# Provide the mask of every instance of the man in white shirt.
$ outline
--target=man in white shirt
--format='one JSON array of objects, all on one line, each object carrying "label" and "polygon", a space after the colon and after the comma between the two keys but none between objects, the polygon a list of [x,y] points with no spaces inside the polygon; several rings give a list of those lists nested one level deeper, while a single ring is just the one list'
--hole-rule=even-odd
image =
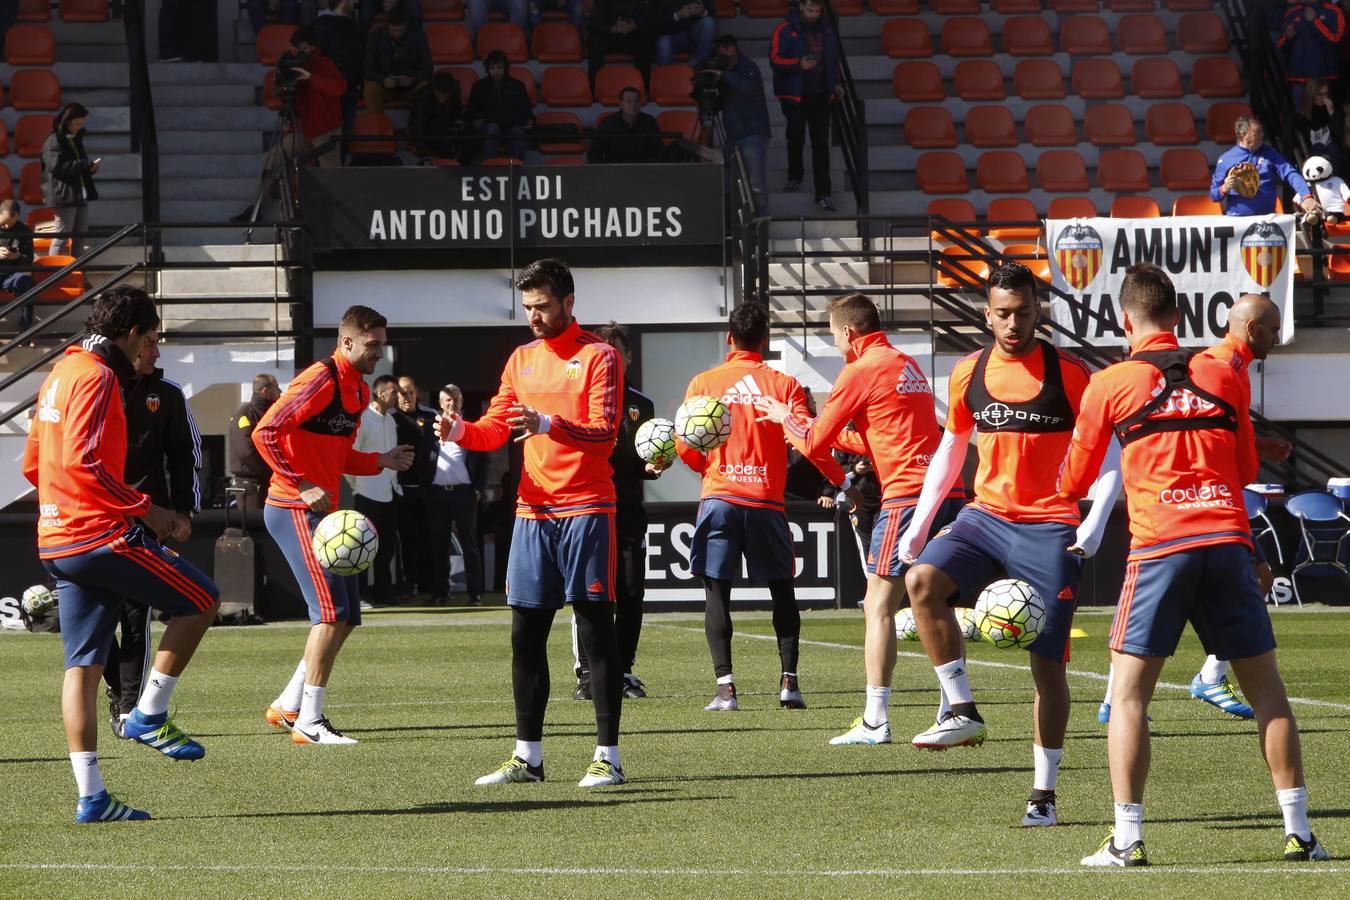
[{"label": "man in white shirt", "polygon": [[[373,604],[362,603],[362,608],[387,605],[391,603],[392,587],[391,563],[394,558],[397,544],[397,509],[395,501],[401,491],[395,470],[384,469],[377,475],[351,477],[355,498],[355,508],[373,523],[380,537],[379,548],[371,570],[374,574]],[[398,382],[392,375],[381,375],[373,383],[370,405],[363,411],[354,446],[355,451],[384,453],[398,446],[396,422],[393,413],[399,390]]]},{"label": "man in white shirt", "polygon": [[[478,502],[484,491],[485,453],[466,450],[452,441],[435,441],[429,451],[433,456],[426,498],[433,569],[433,605],[449,603],[449,544],[452,524],[456,532],[463,554],[469,606],[480,606],[484,581],[477,526]],[[463,394],[458,386],[448,383],[439,391],[439,403],[442,414],[447,417],[462,414]]]}]

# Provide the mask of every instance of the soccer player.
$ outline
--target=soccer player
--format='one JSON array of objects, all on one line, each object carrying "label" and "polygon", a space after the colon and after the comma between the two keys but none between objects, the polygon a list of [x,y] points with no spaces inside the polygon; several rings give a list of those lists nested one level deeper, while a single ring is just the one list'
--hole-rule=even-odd
[{"label": "soccer player", "polygon": [[1228,660],[1256,714],[1261,743],[1284,818],[1285,860],[1324,860],[1330,857],[1310,829],[1298,729],[1276,664],[1274,634],[1253,569],[1250,531],[1241,493],[1259,466],[1241,378],[1229,363],[1180,350],[1174,332],[1179,316],[1175,289],[1165,273],[1154,265],[1142,262],[1127,269],[1119,295],[1131,357],[1092,376],[1059,479],[1060,496],[1070,501],[1083,496],[1114,439],[1123,445],[1122,467],[1132,539],[1124,585],[1109,638],[1115,675],[1108,744],[1116,824],[1096,853],[1081,859],[1085,866],[1137,866],[1148,864],[1142,833],[1143,793],[1152,754],[1145,716],[1159,675],[1189,619],[1206,650]]},{"label": "soccer player", "polygon": [[[363,413],[370,401],[372,392],[362,376],[372,374],[385,353],[387,319],[372,308],[356,305],[347,310],[340,321],[337,346],[332,355],[305,368],[257,423],[251,439],[273,472],[264,509],[264,523],[289,564],[306,601],[311,625],[303,656],[285,688],[265,711],[265,722],[291,734],[294,744],[348,745],[357,741],[344,735],[322,714],[326,687],[340,648],[361,619],[359,575],[338,576],[322,568],[311,547],[314,530],[325,515],[337,508],[342,475],[376,475],[384,469],[405,470],[412,464],[413,448],[401,444],[383,453],[355,451],[354,445]],[[392,540],[394,535],[381,535],[381,540]]]},{"label": "soccer player", "polygon": [[[947,601],[955,595],[969,597],[1001,573],[1031,583],[1045,603],[1040,635],[1028,646],[1036,696],[1034,710],[1034,782],[1022,826],[1057,825],[1055,790],[1069,713],[1066,665],[1083,555],[1094,552],[1119,487],[1118,464],[1108,466],[1113,486],[1098,493],[1090,525],[1081,527],[1077,503],[1058,496],[1055,475],[1066,448],[1090,373],[1083,363],[1035,336],[1039,310],[1034,274],[1021,263],[1004,263],[990,274],[985,315],[995,343],[959,362],[950,376],[946,433],[928,468],[918,506],[900,542],[900,558],[915,560],[905,579],[920,636],[935,668],[947,708],[931,728],[912,738],[915,747],[939,750],[982,743],[988,732],[970,691],[961,627]],[[978,465],[974,489],[976,500],[924,546],[934,510],[962,468],[972,431],[977,432]]]},{"label": "soccer player", "polygon": [[[174,531],[159,538],[186,541],[191,535],[191,516],[200,506],[200,489],[197,472],[201,465],[201,441],[191,409],[179,385],[165,378],[163,370],[154,365],[160,356],[157,341],[147,342],[134,362],[136,377],[126,389],[124,403],[128,441],[124,478],[134,489],[147,491],[155,505],[175,510]],[[150,607],[129,596],[120,615],[121,640],[112,639],[104,671],[111,727],[115,735],[122,738],[122,724],[136,706],[150,661],[149,633]]]},{"label": "soccer player", "polygon": [[498,392],[481,418],[469,424],[456,414],[437,419],[438,436],[470,450],[491,451],[503,445],[515,430],[524,446],[524,464],[507,572],[507,602],[511,608],[512,677],[516,714],[516,747],[511,757],[495,771],[476,780],[481,785],[543,781],[542,732],[550,686],[546,644],[556,612],[570,601],[578,620],[579,637],[590,663],[598,745],[579,787],[625,784],[618,746],[623,674],[614,625],[616,574],[615,492],[609,460],[616,437],[623,387],[623,363],[617,350],[592,333],[581,329],[573,316],[574,282],[569,268],[558,259],[541,259],[523,269],[515,282],[535,341],[514,350],[506,365]]},{"label": "soccer player", "polygon": [[[779,698],[782,708],[805,709],[797,673],[801,622],[793,587],[795,559],[784,506],[784,486],[789,462],[782,423],[757,416],[755,402],[762,397],[776,399],[793,415],[807,416],[806,395],[797,380],[765,365],[762,354],[769,340],[770,324],[766,305],[748,302],[731,311],[726,342],[730,349],[723,364],[695,376],[687,386],[686,399],[702,395],[718,398],[732,410],[732,427],[729,441],[705,454],[676,439],[680,457],[702,477],[702,493],[690,554],[690,571],[702,578],[705,595],[705,631],[714,666],[717,687],[706,711],[738,709],[732,665],[731,584],[741,571],[743,556],[751,584],[768,584],[782,669]],[[834,486],[842,484],[845,475],[825,444],[806,455]]]},{"label": "soccer player", "polygon": [[[756,403],[764,417],[784,423],[787,440],[804,453],[815,454],[833,447],[871,459],[881,486],[882,502],[871,533],[867,567],[868,579],[864,600],[866,699],[864,710],[847,732],[830,740],[835,745],[891,743],[888,707],[896,655],[895,615],[904,596],[905,563],[898,557],[899,536],[908,525],[930,461],[940,442],[931,387],[914,359],[891,345],[882,331],[879,314],[871,299],[856,293],[833,298],[827,306],[832,336],[846,363],[818,419],[790,415],[785,403],[765,398]],[[939,512],[936,524],[945,524],[963,504],[965,490],[957,481]],[[851,422],[856,430],[844,429]]]},{"label": "soccer player", "polygon": [[134,379],[133,360],[158,339],[158,317],[153,301],[139,288],[118,285],[97,298],[84,328],[92,335],[78,347],[68,348],[42,385],[22,464],[23,475],[37,487],[39,503],[37,546],[45,569],[56,579],[65,667],[61,709],[79,796],[75,814],[77,824],[150,819],[150,815],[109,796],[98,765],[96,693],[125,594],[170,614],[149,678],[123,728],[123,736],[148,744],[174,760],[201,759],[206,750],[169,721],[166,711],[175,686],[217,611],[218,589],[203,573],[158,542],[154,536],[176,533],[176,513],[152,503],[150,496],[125,484],[126,426],[121,390]]}]

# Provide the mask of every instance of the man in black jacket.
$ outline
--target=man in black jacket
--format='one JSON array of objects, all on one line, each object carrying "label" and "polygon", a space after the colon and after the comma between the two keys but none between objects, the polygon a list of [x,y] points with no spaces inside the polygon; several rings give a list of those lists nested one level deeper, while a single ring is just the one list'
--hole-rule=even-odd
[{"label": "man in black jacket", "polygon": [[527,90],[519,80],[509,75],[509,60],[502,50],[492,50],[484,61],[485,77],[478,80],[471,89],[468,115],[475,129],[490,136],[483,141],[484,158],[491,159],[501,153],[499,135],[513,135],[508,150],[509,156],[522,160],[528,147],[523,137],[533,123],[533,110]]},{"label": "man in black jacket", "polygon": [[[181,542],[190,538],[192,515],[200,506],[201,441],[191,409],[179,385],[163,377],[163,370],[154,365],[160,354],[156,343],[149,343],[135,362],[137,377],[125,390],[127,453],[124,478],[129,487],[149,494],[154,504],[175,511],[173,532],[156,536],[162,541],[172,539]],[[110,706],[110,723],[115,734],[122,738],[122,723],[137,704],[149,655],[149,607],[128,596],[121,612],[121,636],[112,640],[104,674]]]},{"label": "man in black jacket", "polygon": [[[334,62],[347,83],[347,91],[341,99],[344,136],[352,135],[358,104],[363,92],[366,30],[356,22],[355,0],[335,0],[331,8],[319,12],[313,26],[321,53]],[[344,144],[343,153],[345,158],[347,149]]]},{"label": "man in black jacket", "polygon": [[641,95],[634,87],[626,87],[620,93],[620,112],[608,115],[597,127],[587,157],[589,163],[650,163],[659,161],[666,148],[660,136],[660,127],[655,118],[640,111]]},{"label": "man in black jacket", "polygon": [[[21,220],[19,203],[10,197],[0,201],[0,291],[7,292],[17,297],[35,287],[35,281],[27,268],[33,264],[34,255],[31,229]],[[19,309],[19,330],[28,328],[32,320],[32,305],[30,301]]]},{"label": "man in black jacket", "polygon": [[450,72],[439,72],[434,75],[430,87],[417,91],[413,97],[408,127],[408,132],[418,156],[430,158],[458,159],[461,152],[459,142],[449,137],[462,131],[464,127],[464,110],[458,81]]},{"label": "man in black jacket", "polygon": [[402,10],[396,9],[389,13],[386,24],[369,33],[366,53],[364,95],[367,112],[383,113],[385,103],[392,98],[408,98],[415,89],[430,82],[433,72],[432,60],[426,37],[422,29],[411,29]]},{"label": "man in black jacket", "polygon": [[657,33],[656,18],[658,14],[656,0],[595,0],[591,15],[589,38],[589,76],[593,90],[598,70],[604,66],[606,53],[631,53],[646,85],[650,82],[651,58],[655,48]]},{"label": "man in black jacket", "polygon": [[414,447],[414,463],[409,469],[398,473],[398,481],[402,492],[396,499],[397,508],[399,545],[397,594],[399,602],[411,602],[419,592],[431,592],[433,580],[430,549],[427,527],[426,487],[431,481],[434,460],[430,454],[428,435],[438,412],[420,402],[419,391],[413,377],[405,375],[400,377],[397,407],[394,413],[398,445]]},{"label": "man in black jacket", "polygon": [[[448,604],[450,591],[449,550],[452,524],[457,535],[463,555],[469,606],[481,606],[484,580],[477,524],[478,504],[485,491],[486,453],[467,450],[452,441],[440,441],[436,435],[434,419],[427,424],[425,441],[428,478],[425,484],[431,552],[433,605]],[[447,417],[462,414],[463,394],[458,386],[448,383],[438,392],[442,415]]]},{"label": "man in black jacket", "polygon": [[264,493],[271,477],[271,469],[258,452],[252,441],[252,432],[263,415],[280,396],[281,392],[276,377],[266,372],[253,377],[252,397],[234,412],[226,429],[227,455],[227,471],[239,485],[250,488],[242,497],[244,505],[241,514],[250,506],[260,509]]}]

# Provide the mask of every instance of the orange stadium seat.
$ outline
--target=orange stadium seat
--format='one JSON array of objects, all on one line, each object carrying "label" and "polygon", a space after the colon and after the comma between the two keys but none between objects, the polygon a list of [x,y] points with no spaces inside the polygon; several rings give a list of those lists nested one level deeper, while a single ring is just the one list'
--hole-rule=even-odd
[{"label": "orange stadium seat", "polygon": [[1121,17],[1116,28],[1117,41],[1122,51],[1130,55],[1149,55],[1164,54],[1168,52],[1166,32],[1161,19],[1151,14],[1129,14]]},{"label": "orange stadium seat", "polygon": [[1064,81],[1058,63],[1052,60],[1042,59],[1025,59],[1017,62],[1013,76],[1014,94],[1026,100],[1063,99],[1066,95]]},{"label": "orange stadium seat", "polygon": [[42,301],[67,301],[79,297],[87,289],[83,271],[77,270],[68,273],[57,280],[52,279],[53,274],[58,270],[74,262],[76,257],[67,255],[51,255],[34,258],[32,273],[35,281],[45,285],[38,298]]},{"label": "orange stadium seat", "polygon": [[1046,56],[1053,55],[1054,49],[1050,28],[1047,22],[1038,16],[1019,16],[1005,20],[1002,32],[1002,41],[1005,51],[1014,56]]},{"label": "orange stadium seat", "polygon": [[256,35],[255,46],[257,61],[261,64],[267,66],[275,66],[280,57],[291,50],[290,39],[295,29],[295,25],[275,24],[267,24]]},{"label": "orange stadium seat", "polygon": [[1047,218],[1056,219],[1089,218],[1097,216],[1097,210],[1090,199],[1083,197],[1059,197],[1051,200],[1047,212]]},{"label": "orange stadium seat", "polygon": [[1226,53],[1229,48],[1228,34],[1223,20],[1217,15],[1211,12],[1186,13],[1179,20],[1177,31],[1180,49],[1189,54]]},{"label": "orange stadium seat", "polygon": [[[970,279],[980,282],[986,281],[990,273],[990,266],[986,260],[974,257],[971,252],[963,247],[954,246],[943,248],[942,257],[946,262],[945,271],[939,270],[937,279],[940,285],[956,288],[968,288]],[[953,269],[960,274],[959,281],[955,274],[946,274]]]},{"label": "orange stadium seat", "polygon": [[1223,210],[1219,204],[1211,200],[1207,193],[1200,195],[1185,195],[1177,197],[1174,201],[1172,213],[1173,216],[1213,215],[1223,215]]},{"label": "orange stadium seat", "polygon": [[659,105],[680,107],[697,105],[692,96],[692,81],[695,71],[688,65],[684,64],[654,65],[651,74],[651,99]]},{"label": "orange stadium seat", "polygon": [[572,63],[579,62],[583,59],[581,38],[576,28],[571,23],[543,21],[536,25],[532,37],[533,57],[541,62],[554,63]]},{"label": "orange stadium seat", "polygon": [[[737,17],[737,7],[734,0],[714,0],[716,18],[720,20],[726,20]],[[550,13],[544,13],[545,18],[549,17]]]},{"label": "orange stadium seat", "polygon": [[986,214],[988,235],[1001,241],[1034,240],[1039,238],[1041,231],[1040,225],[1015,225],[999,223],[1030,222],[1039,222],[1040,217],[1032,201],[1021,197],[999,197],[991,200]]},{"label": "orange stadium seat", "polygon": [[957,145],[955,130],[951,114],[944,107],[911,107],[905,115],[904,128],[906,142],[912,147],[919,149],[950,148]]},{"label": "orange stadium seat", "polygon": [[13,198],[14,194],[13,185],[13,180],[10,171],[6,166],[0,165],[0,200],[7,200]]},{"label": "orange stadium seat", "polygon": [[580,140],[582,132],[582,122],[576,114],[563,111],[549,111],[537,114],[535,118],[536,125],[551,132],[562,132],[565,128],[569,134],[575,133],[577,140],[568,140],[560,133],[555,139],[542,142],[538,148],[542,154],[576,154],[583,153],[585,149],[584,143]]},{"label": "orange stadium seat", "polygon": [[882,45],[888,55],[893,58],[926,58],[932,56],[932,42],[928,26],[922,21],[916,18],[887,19],[882,31]]},{"label": "orange stadium seat", "polygon": [[1088,56],[1107,55],[1112,52],[1110,36],[1106,23],[1099,16],[1083,15],[1074,15],[1063,18],[1060,27],[1060,50],[1073,55]]},{"label": "orange stadium seat", "polygon": [[1176,12],[1182,12],[1208,10],[1212,9],[1214,4],[1213,0],[1164,0],[1163,4],[1168,10]]},{"label": "orange stadium seat", "polygon": [[29,24],[17,24],[10,27],[5,35],[4,44],[5,59],[11,65],[25,65],[48,66],[55,63],[55,43],[51,30],[45,26]]},{"label": "orange stadium seat", "polygon": [[17,21],[27,23],[38,23],[50,21],[51,15],[51,9],[50,0],[20,0]]},{"label": "orange stadium seat", "polygon": [[1030,269],[1035,277],[1042,281],[1047,282],[1051,281],[1051,274],[1049,262],[1042,247],[1037,243],[1009,243],[1002,246],[1002,255],[1025,266]]},{"label": "orange stadium seat", "polygon": [[562,155],[543,159],[544,165],[584,165],[588,162],[584,156],[578,155]]},{"label": "orange stadium seat", "polygon": [[1033,15],[1041,12],[1042,8],[1040,0],[991,0],[991,8],[1002,16],[1027,15]]},{"label": "orange stadium seat", "polygon": [[958,96],[967,101],[1003,100],[1006,96],[1003,74],[998,64],[990,60],[965,60],[958,64],[955,70],[953,84]]},{"label": "orange stadium seat", "polygon": [[544,70],[541,85],[541,93],[546,104],[551,107],[589,107],[594,103],[586,70],[579,67],[552,66]]},{"label": "orange stadium seat", "polygon": [[1194,113],[1183,103],[1159,103],[1149,107],[1146,113],[1145,124],[1146,134],[1153,143],[1161,145],[1175,145],[1196,144],[1199,139],[1196,131]]},{"label": "orange stadium seat", "polygon": [[597,72],[595,95],[598,102],[606,106],[619,106],[619,92],[626,87],[632,87],[638,90],[644,104],[646,99],[642,76],[636,67],[627,65],[606,65]]},{"label": "orange stadium seat", "polygon": [[[466,25],[442,22],[425,24],[424,29],[433,62],[437,64],[458,63],[471,63],[474,59],[474,47],[470,30]],[[463,99],[467,101],[467,93]]]},{"label": "orange stadium seat", "polygon": [[1133,118],[1128,108],[1120,104],[1103,103],[1088,105],[1085,112],[1084,125],[1085,134],[1089,142],[1096,146],[1133,146],[1136,142],[1136,137]]},{"label": "orange stadium seat", "polygon": [[1008,150],[994,150],[982,154],[978,160],[976,172],[977,183],[982,190],[991,193],[1024,193],[1031,189],[1024,160],[1021,154]]},{"label": "orange stadium seat", "polygon": [[1089,59],[1074,61],[1072,71],[1072,87],[1075,94],[1085,99],[1122,99],[1125,95],[1119,66],[1112,59]]},{"label": "orange stadium seat", "polygon": [[1169,99],[1183,97],[1183,90],[1179,71],[1175,63],[1169,57],[1152,57],[1137,60],[1131,68],[1131,83],[1132,93],[1144,99]]},{"label": "orange stadium seat", "polygon": [[[476,40],[477,57],[484,60],[494,50],[504,51],[510,63],[524,63],[530,57],[524,31],[518,26],[509,22],[490,22],[482,26],[478,33]],[[460,60],[443,60],[447,62],[456,62]]]},{"label": "orange stadium seat", "polygon": [[863,14],[864,10],[862,0],[836,0],[831,3],[831,7],[837,16],[858,16]]},{"label": "orange stadium seat", "polygon": [[1080,13],[1096,13],[1101,9],[1097,0],[1050,0],[1049,5],[1050,9],[1059,14]]},{"label": "orange stadium seat", "polygon": [[22,202],[31,206],[43,204],[43,197],[41,164],[37,162],[31,162],[24,165],[20,177],[20,198]]},{"label": "orange stadium seat", "polygon": [[983,148],[1002,148],[1019,146],[1019,139],[1011,112],[1004,106],[974,106],[967,111],[964,129],[966,141],[976,147]]},{"label": "orange stadium seat", "polygon": [[1155,9],[1153,0],[1106,0],[1105,6],[1107,10],[1116,13],[1128,13],[1151,12]]},{"label": "orange stadium seat", "polygon": [[[975,208],[971,202],[963,198],[938,198],[929,202],[926,209],[926,216],[939,216],[956,225],[963,225],[967,223],[975,223],[977,219]],[[979,229],[961,229],[962,233],[973,239],[979,239]],[[945,240],[946,236],[934,231],[930,233],[930,238],[935,241]]]},{"label": "orange stadium seat", "polygon": [[789,8],[787,0],[740,0],[740,10],[748,16],[756,18],[782,18],[786,16]]},{"label": "orange stadium seat", "polygon": [[1114,218],[1156,218],[1162,216],[1156,200],[1146,196],[1119,196],[1113,201],[1110,211],[1110,216]]},{"label": "orange stadium seat", "polygon": [[941,42],[944,52],[953,57],[984,57],[993,55],[992,38],[988,27],[983,19],[971,17],[956,17],[948,20],[944,23],[941,34]]},{"label": "orange stadium seat", "polygon": [[1329,280],[1337,282],[1343,282],[1350,281],[1350,254],[1338,252],[1327,256]]},{"label": "orange stadium seat", "polygon": [[461,103],[467,105],[468,99],[473,86],[479,78],[479,74],[471,67],[463,66],[451,66],[436,69],[437,74],[444,72],[452,75],[459,84]]},{"label": "orange stadium seat", "polygon": [[384,136],[377,140],[352,141],[349,145],[349,152],[354,156],[392,156],[398,152],[397,142],[392,136],[396,130],[393,122],[385,113],[359,112],[356,117],[353,128],[353,136]]},{"label": "orange stadium seat", "polygon": [[464,19],[464,5],[463,0],[422,0],[421,5],[422,16],[425,22],[446,21],[459,21]]},{"label": "orange stadium seat", "polygon": [[62,21],[76,23],[101,23],[110,19],[108,0],[59,0],[59,15]]},{"label": "orange stadium seat", "polygon": [[870,9],[876,14],[882,16],[897,16],[916,15],[920,12],[918,0],[873,0],[869,4]]},{"label": "orange stadium seat", "polygon": [[1090,189],[1085,164],[1081,155],[1076,150],[1050,150],[1039,154],[1036,166],[1036,180],[1039,187],[1044,190],[1055,193],[1070,192],[1084,192]]},{"label": "orange stadium seat", "polygon": [[964,15],[968,16],[981,14],[981,0],[929,0],[929,7],[932,11],[941,15]]},{"label": "orange stadium seat", "polygon": [[1201,150],[1189,148],[1168,149],[1162,155],[1159,174],[1161,185],[1170,191],[1208,190],[1212,177],[1213,168],[1207,156]]},{"label": "orange stadium seat", "polygon": [[[697,143],[702,143],[701,123],[698,113],[690,110],[663,110],[657,114],[658,127],[663,132],[677,132],[686,140]],[[672,143],[674,138],[665,138],[666,143]]]},{"label": "orange stadium seat", "polygon": [[1191,77],[1192,91],[1206,98],[1221,98],[1242,97],[1246,94],[1241,75],[1235,61],[1228,56],[1208,56],[1195,59],[1192,65]]},{"label": "orange stadium seat", "polygon": [[[510,76],[514,78],[525,86],[529,99],[531,107],[538,105],[538,92],[532,72],[524,67],[516,67],[509,70]],[[467,101],[467,96],[461,99]]]},{"label": "orange stadium seat", "polygon": [[970,190],[964,162],[958,154],[946,151],[935,151],[922,154],[918,159],[916,167],[916,176],[920,190],[927,194],[944,194],[965,193]]},{"label": "orange stadium seat", "polygon": [[4,122],[0,119],[0,157],[9,155],[9,141],[8,130]]},{"label": "orange stadium seat", "polygon": [[1134,150],[1124,149],[1103,150],[1099,155],[1097,169],[1097,179],[1101,188],[1110,192],[1145,192],[1150,190],[1150,186],[1147,163],[1143,155]]},{"label": "orange stadium seat", "polygon": [[1067,106],[1059,104],[1045,104],[1031,107],[1027,111],[1024,122],[1024,131],[1029,142],[1038,147],[1074,146],[1079,142],[1074,116]]},{"label": "orange stadium seat", "polygon": [[1252,110],[1247,104],[1239,102],[1222,102],[1211,105],[1206,112],[1205,123],[1205,131],[1210,140],[1223,144],[1231,144],[1235,142],[1235,123],[1239,117],[1253,115]]},{"label": "orange stadium seat", "polygon": [[504,156],[496,156],[482,161],[482,166],[503,167],[522,167],[525,165],[524,161],[516,157]]},{"label": "orange stadium seat", "polygon": [[893,93],[896,98],[908,103],[935,102],[945,99],[945,91],[940,71],[934,63],[926,60],[912,60],[899,63],[895,67],[892,83]]},{"label": "orange stadium seat", "polygon": [[20,117],[16,124],[14,134],[15,151],[20,157],[35,158],[40,156],[42,145],[52,130],[53,116],[41,114],[34,114]]}]

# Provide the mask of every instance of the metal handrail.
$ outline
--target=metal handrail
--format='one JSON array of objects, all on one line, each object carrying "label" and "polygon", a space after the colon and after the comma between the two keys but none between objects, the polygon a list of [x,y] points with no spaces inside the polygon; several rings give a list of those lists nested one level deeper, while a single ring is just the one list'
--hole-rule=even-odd
[{"label": "metal handrail", "polygon": [[[858,212],[866,216],[870,209],[868,139],[865,104],[859,94],[851,70],[842,38],[836,41],[840,73],[840,84],[845,88],[841,102],[831,104],[832,117],[839,125],[840,146]],[[837,36],[839,32],[839,18],[829,0],[825,0],[825,14],[830,16]]]},{"label": "metal handrail", "polygon": [[87,303],[107,288],[118,283],[131,274],[144,269],[144,263],[139,262],[126,265],[105,282],[86,289],[82,294],[63,305],[53,314],[19,332],[14,338],[0,346],[0,357],[7,355],[11,350],[26,343],[33,337],[47,330],[51,325]]},{"label": "metal handrail", "polygon": [[[58,280],[73,272],[81,270],[83,265],[90,259],[119,243],[127,236],[142,228],[138,223],[123,227],[94,248],[90,249],[70,263],[46,275],[44,279],[0,309],[0,318],[3,318],[26,303],[35,301],[44,289],[49,288],[48,281]],[[0,347],[0,356],[5,351]]]}]

